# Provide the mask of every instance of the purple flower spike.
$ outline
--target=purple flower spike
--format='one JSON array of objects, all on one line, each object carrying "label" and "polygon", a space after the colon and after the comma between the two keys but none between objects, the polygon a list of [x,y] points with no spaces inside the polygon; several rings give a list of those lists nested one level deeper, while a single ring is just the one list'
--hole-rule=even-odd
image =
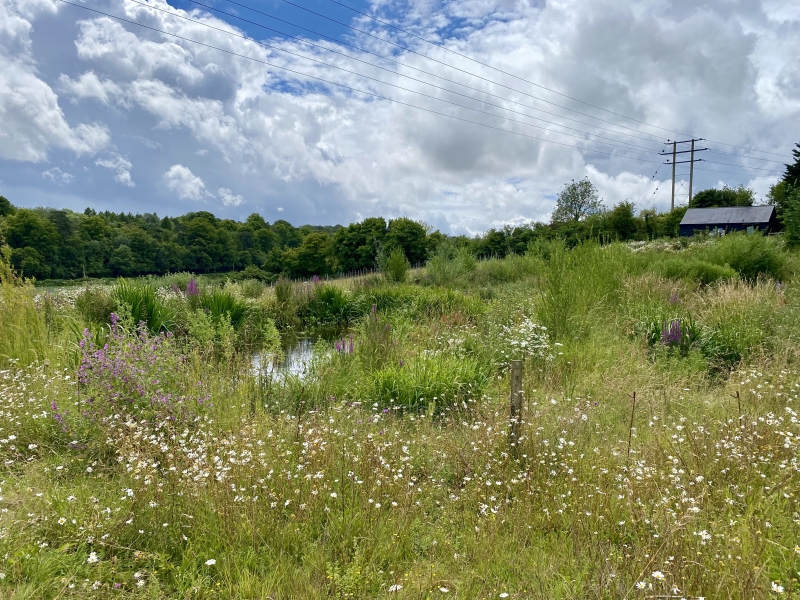
[{"label": "purple flower spike", "polygon": [[661,337],[662,343],[668,346],[679,346],[683,338],[683,334],[680,320],[676,319],[668,323],[664,323]]},{"label": "purple flower spike", "polygon": [[199,293],[199,287],[195,279],[191,278],[186,287],[186,295],[189,297],[196,297]]}]

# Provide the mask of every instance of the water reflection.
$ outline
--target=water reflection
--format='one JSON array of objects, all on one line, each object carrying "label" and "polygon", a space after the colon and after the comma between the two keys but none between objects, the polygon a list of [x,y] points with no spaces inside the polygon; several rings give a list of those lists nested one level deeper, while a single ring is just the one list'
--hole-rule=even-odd
[{"label": "water reflection", "polygon": [[288,375],[303,379],[308,373],[313,356],[314,345],[317,339],[309,337],[292,337],[283,339],[283,359],[275,361],[275,355],[257,353],[253,356],[252,363],[253,372],[276,380],[280,380]]}]

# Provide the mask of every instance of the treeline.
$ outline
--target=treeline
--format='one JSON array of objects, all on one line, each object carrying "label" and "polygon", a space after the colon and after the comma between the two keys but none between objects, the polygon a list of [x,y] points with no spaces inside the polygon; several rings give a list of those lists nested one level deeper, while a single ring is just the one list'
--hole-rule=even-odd
[{"label": "treeline", "polygon": [[255,212],[243,222],[218,218],[208,212],[194,212],[178,217],[159,217],[155,214],[96,212],[88,207],[82,214],[63,209],[41,208],[31,209],[17,208],[0,195],[0,233],[3,243],[10,245],[12,265],[26,276],[40,279],[73,279],[87,277],[131,276],[186,271],[204,273],[237,271],[248,277],[269,280],[282,276],[300,278],[374,268],[383,256],[399,248],[412,265],[423,262],[435,254],[442,243],[455,248],[465,247],[478,258],[525,252],[536,239],[564,238],[570,246],[590,238],[631,240],[676,235],[685,208],[662,214],[647,210],[634,217],[633,205],[624,203],[611,210],[576,220],[493,229],[480,237],[449,236],[408,218],[387,219],[374,217],[346,226],[293,226],[282,219],[270,224]]},{"label": "treeline", "polygon": [[[155,214],[98,213],[88,207],[83,213],[51,208],[21,209],[0,195],[0,243],[10,246],[12,265],[27,277],[63,279],[90,277],[131,276],[187,271],[197,273],[240,272],[242,277],[273,281],[282,275],[292,278],[307,278],[374,268],[400,249],[411,266],[428,260],[438,252],[452,255],[454,251],[465,247],[476,258],[525,253],[537,240],[564,239],[568,247],[586,240],[614,241],[643,240],[677,236],[686,207],[660,214],[650,208],[635,214],[634,204],[625,200],[608,210],[603,206],[596,187],[587,179],[565,184],[558,196],[550,224],[538,223],[490,230],[480,237],[448,236],[408,217],[387,220],[378,216],[345,226],[302,226],[297,228],[282,219],[270,224],[255,212],[243,222],[217,218],[205,210],[176,217],[160,218]],[[795,163],[787,165],[784,177],[769,190],[769,203],[774,204],[788,244],[800,247],[800,143],[792,151]],[[692,207],[753,205],[755,198],[753,190],[742,187],[703,190],[692,198]]]}]

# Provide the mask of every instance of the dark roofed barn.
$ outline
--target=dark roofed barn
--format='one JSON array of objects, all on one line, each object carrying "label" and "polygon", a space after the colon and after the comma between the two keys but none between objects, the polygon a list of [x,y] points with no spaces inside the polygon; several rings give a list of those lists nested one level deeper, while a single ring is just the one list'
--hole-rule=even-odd
[{"label": "dark roofed barn", "polygon": [[757,229],[763,232],[773,232],[779,229],[774,206],[749,206],[741,207],[689,208],[680,223],[680,236],[691,236],[699,232],[712,232],[717,233],[729,231],[746,230],[751,231]]}]

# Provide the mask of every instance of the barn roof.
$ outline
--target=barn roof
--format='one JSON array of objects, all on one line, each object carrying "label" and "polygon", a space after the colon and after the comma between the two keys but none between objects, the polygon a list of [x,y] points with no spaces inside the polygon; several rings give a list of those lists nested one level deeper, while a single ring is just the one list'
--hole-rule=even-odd
[{"label": "barn roof", "polygon": [[680,224],[685,225],[715,225],[738,224],[749,225],[768,224],[772,218],[775,210],[775,206],[755,206],[751,207],[726,207],[704,208],[691,208],[687,210]]}]

